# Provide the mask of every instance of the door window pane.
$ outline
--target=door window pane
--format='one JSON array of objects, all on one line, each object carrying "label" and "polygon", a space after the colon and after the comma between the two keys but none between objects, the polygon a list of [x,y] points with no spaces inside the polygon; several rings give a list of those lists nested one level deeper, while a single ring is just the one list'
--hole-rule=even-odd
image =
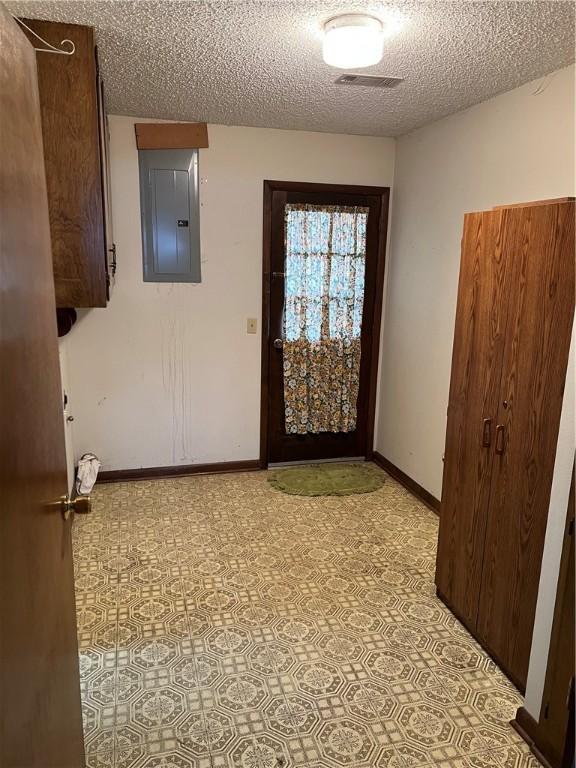
[{"label": "door window pane", "polygon": [[286,205],[285,260],[285,340],[290,341],[304,339],[310,342],[318,342],[322,339],[351,339],[360,337],[364,290],[366,245],[367,208],[334,206]]}]

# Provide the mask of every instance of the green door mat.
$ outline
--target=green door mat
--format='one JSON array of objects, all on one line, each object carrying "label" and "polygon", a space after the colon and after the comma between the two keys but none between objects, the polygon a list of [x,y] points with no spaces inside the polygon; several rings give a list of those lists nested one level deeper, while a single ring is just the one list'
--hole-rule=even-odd
[{"label": "green door mat", "polygon": [[373,465],[364,463],[326,463],[291,467],[269,472],[268,481],[274,488],[288,494],[307,496],[343,496],[373,492],[383,486],[385,481],[385,474]]}]

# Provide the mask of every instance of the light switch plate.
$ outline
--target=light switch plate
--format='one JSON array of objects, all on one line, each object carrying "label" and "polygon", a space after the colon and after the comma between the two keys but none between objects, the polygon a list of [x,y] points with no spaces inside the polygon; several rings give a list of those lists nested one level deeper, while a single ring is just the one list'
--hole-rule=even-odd
[{"label": "light switch plate", "polygon": [[256,334],[257,332],[257,319],[255,318],[248,318],[247,321],[247,333],[250,334]]}]

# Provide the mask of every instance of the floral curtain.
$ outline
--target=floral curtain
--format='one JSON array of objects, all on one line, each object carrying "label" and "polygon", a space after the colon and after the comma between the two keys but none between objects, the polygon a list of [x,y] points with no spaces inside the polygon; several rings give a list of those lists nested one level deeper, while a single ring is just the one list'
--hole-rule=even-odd
[{"label": "floral curtain", "polygon": [[364,292],[366,241],[366,227],[369,209],[360,207],[302,205],[287,204],[285,210],[285,251],[286,257],[283,364],[284,382],[285,428],[288,434],[353,431],[356,426],[357,404],[361,350],[360,339]]}]

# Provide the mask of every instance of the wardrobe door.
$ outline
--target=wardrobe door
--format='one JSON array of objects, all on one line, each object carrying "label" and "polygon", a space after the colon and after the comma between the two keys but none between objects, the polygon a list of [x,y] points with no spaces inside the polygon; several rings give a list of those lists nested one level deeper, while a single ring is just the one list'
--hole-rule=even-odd
[{"label": "wardrobe door", "polygon": [[525,688],[562,402],[574,309],[575,256],[574,251],[574,202],[507,209],[509,225],[505,247],[510,273],[510,293],[505,302],[510,305],[502,367],[502,380],[498,422],[495,436],[492,490],[487,523],[478,623],[479,638],[521,690]]},{"label": "wardrobe door", "polygon": [[436,572],[438,594],[472,631],[476,627],[484,545],[486,512],[489,496],[491,467],[494,457],[493,446],[497,412],[507,306],[505,291],[505,266],[502,245],[502,237],[506,213],[495,211],[465,215],[448,410],[444,473]]}]

